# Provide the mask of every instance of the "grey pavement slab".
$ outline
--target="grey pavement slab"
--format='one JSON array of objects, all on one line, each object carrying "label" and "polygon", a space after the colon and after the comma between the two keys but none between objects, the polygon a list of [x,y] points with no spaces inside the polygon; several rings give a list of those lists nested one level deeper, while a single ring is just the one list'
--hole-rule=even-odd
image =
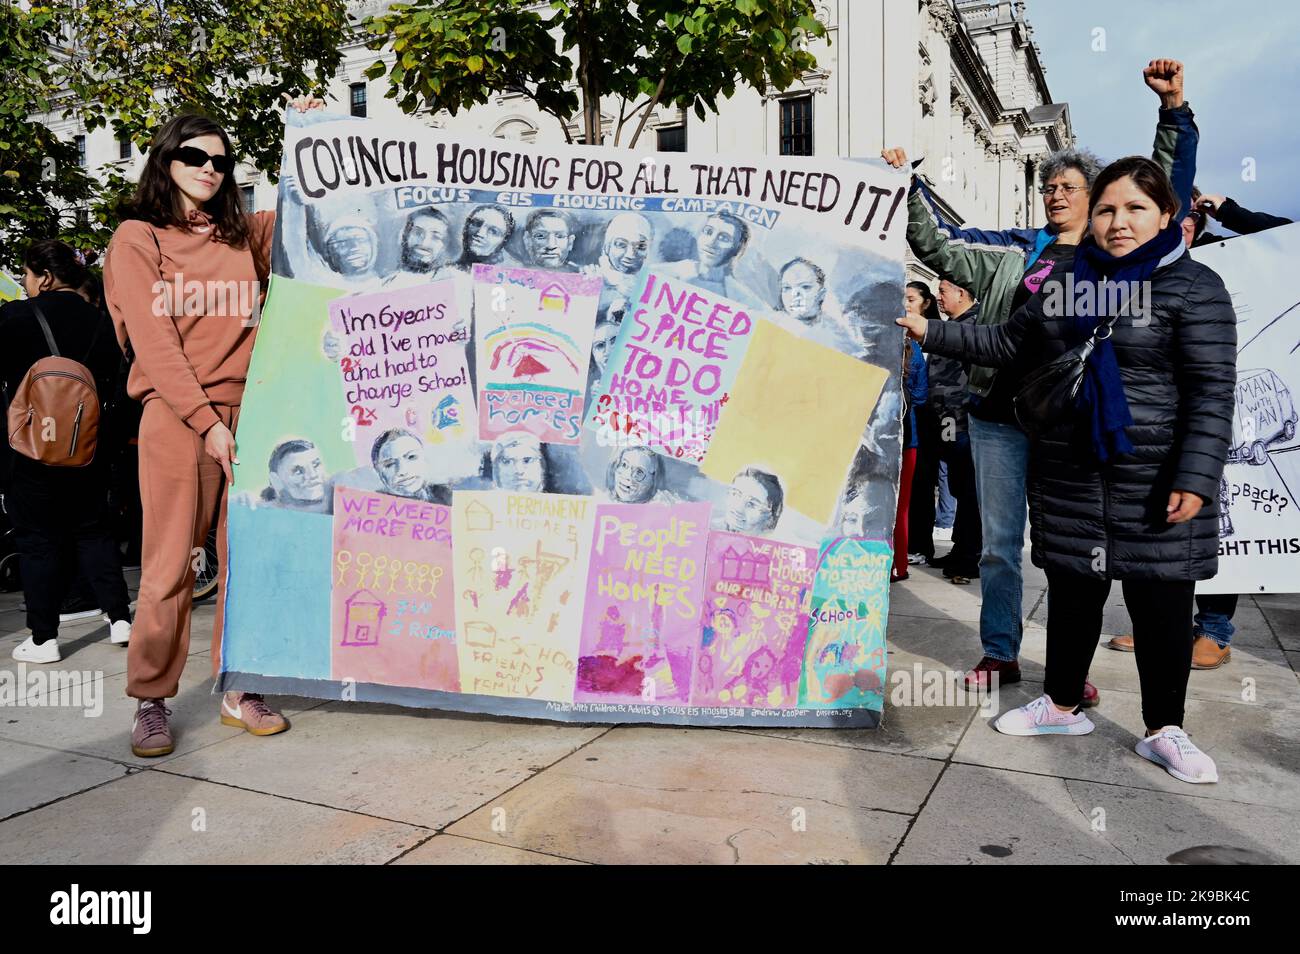
[{"label": "grey pavement slab", "polygon": [[[968,669],[978,661],[982,653],[979,637],[979,625],[977,620],[963,620],[898,616],[891,615],[886,634],[887,647],[892,652],[908,654],[912,662],[919,660],[931,664],[954,669]],[[892,668],[894,659],[891,655],[890,662]]]},{"label": "grey pavement slab", "polygon": [[716,863],[884,863],[942,768],[939,762],[718,730],[620,727],[449,828],[449,832],[586,861],[665,864]]},{"label": "grey pavement slab", "polygon": [[1293,651],[1300,650],[1300,608],[1293,597],[1289,606],[1278,603],[1261,603],[1259,608],[1284,650]]},{"label": "grey pavement slab", "polygon": [[1167,864],[1171,855],[1190,848],[1219,847],[1249,852],[1259,860],[1293,864],[1300,860],[1300,810],[1222,802],[1187,794],[1161,792],[955,764],[943,777],[905,839],[895,861],[901,864]]},{"label": "grey pavement slab", "polygon": [[609,728],[454,714],[374,704],[330,703],[295,718],[289,732],[261,740],[244,733],[221,744],[202,748],[169,762],[165,770],[263,792],[434,828],[442,827],[539,772],[604,733]]},{"label": "grey pavement slab", "polygon": [[[75,683],[96,673],[107,677],[126,673],[127,650],[125,646],[114,645],[109,642],[107,625],[101,623],[100,628],[83,633],[61,635],[59,641],[62,658],[59,662],[50,664],[26,664],[25,671],[63,671],[69,673]],[[25,635],[20,639],[7,642],[0,649],[0,671],[18,672],[19,663],[11,657],[13,648],[24,639]]]},{"label": "grey pavement slab", "polygon": [[948,583],[937,570],[912,566],[908,580],[892,585],[890,591],[890,616],[908,616],[926,618],[978,621],[980,613],[978,581],[964,587]]},{"label": "grey pavement slab", "polygon": [[733,730],[738,732],[817,744],[943,760],[950,756],[975,715],[974,706],[896,706],[887,701],[881,726],[875,729],[759,728]]},{"label": "grey pavement slab", "polygon": [[574,865],[583,862],[473,839],[447,834],[439,834],[391,863],[397,865]]},{"label": "grey pavement slab", "polygon": [[[954,752],[953,761],[1044,775],[1160,790],[1209,799],[1293,808],[1300,804],[1300,713],[1296,709],[1188,700],[1184,725],[1194,742],[1216,760],[1220,782],[1196,785],[1181,782],[1132,751],[1143,730],[1139,694],[1111,689],[1103,694],[1101,705],[1087,712],[1097,729],[1089,735],[1024,737],[1004,736],[983,720],[974,723]],[[1021,684],[1001,690],[998,707],[1001,712],[1024,703],[1041,691],[1040,686]]]},{"label": "grey pavement slab", "polygon": [[425,838],[425,830],[393,822],[154,771],[144,771],[5,821],[0,839],[0,865],[37,861],[56,864],[175,864],[384,863]]},{"label": "grey pavement slab", "polygon": [[124,777],[129,769],[118,763],[78,754],[7,741],[0,741],[0,820],[4,819],[100,784]]}]

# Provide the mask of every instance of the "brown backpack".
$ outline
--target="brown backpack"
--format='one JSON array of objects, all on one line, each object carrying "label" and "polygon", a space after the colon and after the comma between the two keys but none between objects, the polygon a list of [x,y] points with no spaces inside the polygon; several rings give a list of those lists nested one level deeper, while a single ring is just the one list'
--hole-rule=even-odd
[{"label": "brown backpack", "polygon": [[[51,466],[80,467],[91,463],[95,454],[100,415],[100,402],[94,376],[84,364],[60,355],[47,320],[39,307],[29,301],[45,337],[52,356],[35,361],[17,387],[8,411],[9,444],[14,450],[27,457]],[[90,355],[99,333],[98,325],[86,357]]]}]

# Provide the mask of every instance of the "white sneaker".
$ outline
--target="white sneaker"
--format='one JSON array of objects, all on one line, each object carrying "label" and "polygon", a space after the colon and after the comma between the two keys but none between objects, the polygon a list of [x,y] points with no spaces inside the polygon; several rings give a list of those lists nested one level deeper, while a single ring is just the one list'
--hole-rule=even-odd
[{"label": "white sneaker", "polygon": [[12,652],[12,658],[21,662],[44,664],[59,662],[61,658],[57,637],[46,641],[39,645],[34,642],[34,635],[18,645]]},{"label": "white sneaker", "polygon": [[124,646],[128,644],[131,633],[131,622],[128,620],[119,620],[110,624],[110,642],[114,645],[119,645]]},{"label": "white sneaker", "polygon": [[1163,767],[1171,775],[1180,780],[1191,783],[1214,783],[1218,781],[1217,768],[1212,758],[1198,748],[1181,727],[1167,727],[1157,734],[1142,738],[1135,747],[1135,751],[1142,757]]},{"label": "white sneaker", "polygon": [[1082,713],[1060,712],[1048,696],[1044,694],[1026,705],[1004,713],[994,723],[994,728],[1001,733],[1016,736],[1028,736],[1045,734],[1084,735],[1093,731],[1095,725]]},{"label": "white sneaker", "polygon": [[74,622],[95,617],[102,614],[101,608],[91,608],[89,609],[72,611],[68,612],[60,612],[59,617],[60,623]]}]

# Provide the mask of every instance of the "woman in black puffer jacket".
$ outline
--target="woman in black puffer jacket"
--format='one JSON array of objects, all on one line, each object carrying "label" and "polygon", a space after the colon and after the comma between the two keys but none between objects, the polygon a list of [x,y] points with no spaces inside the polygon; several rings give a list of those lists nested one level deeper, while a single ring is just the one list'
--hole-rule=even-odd
[{"label": "woman in black puffer jacket", "polygon": [[[1097,178],[1090,195],[1091,232],[1072,262],[1061,262],[1040,293],[1001,326],[982,326],[908,318],[898,320],[930,351],[994,368],[1010,364],[1019,352],[1031,353],[1039,366],[1077,346],[1110,315],[1117,314],[1109,340],[1101,341],[1090,357],[1077,412],[1049,429],[1032,447],[1029,477],[1032,559],[1048,576],[1047,665],[1043,697],[999,717],[994,728],[1013,735],[1086,734],[1094,725],[1078,711],[1086,675],[1100,635],[1102,611],[1112,580],[1121,580],[1132,621],[1147,735],[1137,744],[1137,752],[1186,782],[1217,782],[1215,763],[1193,745],[1181,727],[1191,653],[1193,584],[1216,574],[1218,539],[1217,491],[1231,435],[1236,349],[1235,317],[1226,289],[1216,273],[1186,256],[1179,233],[1178,201],[1163,171],[1149,160],[1134,156],[1111,165]],[[1098,307],[1100,281],[1140,291],[1129,309]]]}]

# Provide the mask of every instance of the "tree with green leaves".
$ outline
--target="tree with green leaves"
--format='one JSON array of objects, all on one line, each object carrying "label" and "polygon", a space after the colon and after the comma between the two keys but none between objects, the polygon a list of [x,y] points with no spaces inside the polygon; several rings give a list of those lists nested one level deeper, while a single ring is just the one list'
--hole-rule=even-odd
[{"label": "tree with green leaves", "polygon": [[[146,148],[158,126],[174,113],[189,109],[206,114],[227,128],[241,157],[269,175],[278,172],[283,129],[282,93],[298,94],[323,88],[335,73],[352,30],[343,0],[37,0],[27,9],[7,3],[0,14],[0,108],[4,131],[0,136],[0,223],[4,263],[13,266],[21,253],[20,239],[62,238],[81,248],[102,248],[117,223],[116,205],[132,185],[111,166],[101,182],[80,167],[74,145],[59,140],[49,127],[62,119],[78,119],[88,131],[111,127],[118,139]],[[75,209],[89,210],[84,222],[78,222]]]},{"label": "tree with green leaves", "polygon": [[371,50],[391,50],[395,62],[375,61],[366,73],[372,80],[388,74],[389,94],[408,114],[421,107],[457,113],[502,92],[522,93],[559,121],[569,142],[571,121],[581,110],[583,142],[603,143],[600,111],[603,96],[619,103],[612,144],[620,145],[626,127],[632,130],[625,143],[632,149],[655,108],[661,105],[693,110],[700,119],[717,110],[718,96],[730,98],[742,83],[763,92],[770,86],[782,91],[817,63],[807,48],[807,39],[826,35],[810,0],[554,0],[548,10],[526,0],[421,0],[393,5],[386,14],[365,21]]}]

